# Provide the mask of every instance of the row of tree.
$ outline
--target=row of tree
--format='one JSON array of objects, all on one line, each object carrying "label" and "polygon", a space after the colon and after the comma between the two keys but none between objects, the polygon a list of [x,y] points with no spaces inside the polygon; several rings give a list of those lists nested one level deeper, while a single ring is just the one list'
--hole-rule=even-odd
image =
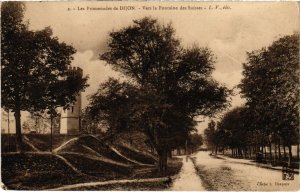
[{"label": "row of tree", "polygon": [[[292,159],[292,145],[297,145],[298,151],[297,155],[299,160],[299,106],[300,102],[299,93],[299,79],[300,75],[299,70],[299,34],[296,33],[292,35],[282,37],[267,48],[248,53],[247,62],[244,63],[243,78],[240,85],[242,96],[247,99],[245,106],[235,108],[225,114],[218,124],[210,122],[208,127],[205,131],[206,138],[210,146],[214,146],[215,150],[227,148],[232,149],[232,156],[246,156],[260,152],[269,159],[282,160],[282,148],[284,152],[286,158],[286,148],[288,148],[289,159]],[[267,155],[266,147],[268,147],[269,151]]]}]

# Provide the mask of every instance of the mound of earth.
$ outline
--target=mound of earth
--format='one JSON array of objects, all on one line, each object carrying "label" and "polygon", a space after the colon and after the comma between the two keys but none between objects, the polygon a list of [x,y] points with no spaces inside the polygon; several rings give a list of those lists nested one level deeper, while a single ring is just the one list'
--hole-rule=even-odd
[{"label": "mound of earth", "polygon": [[154,164],[158,161],[157,160],[155,156],[150,154],[150,153],[143,152],[136,149],[129,145],[124,145],[124,144],[122,145],[116,145],[116,148],[125,156],[138,162],[140,162],[144,164]]},{"label": "mound of earth", "polygon": [[127,146],[127,145],[140,151],[151,153],[154,153],[154,150],[150,147],[147,136],[142,132],[140,131],[134,130],[130,130],[132,131],[120,132],[118,133],[113,136],[108,138],[109,141],[107,142],[111,141],[113,144],[118,145]]},{"label": "mound of earth", "polygon": [[101,181],[117,179],[123,179],[132,177],[134,171],[132,166],[116,162],[106,158],[92,156],[84,154],[74,153],[70,152],[57,155],[49,153],[27,153],[22,154],[18,153],[2,154],[2,181],[8,189],[21,189],[25,190],[36,189],[45,189],[68,184],[92,181]]},{"label": "mound of earth", "polygon": [[[94,181],[103,181],[119,179],[134,179],[159,177],[164,176],[159,174],[156,166],[157,162],[157,156],[147,144],[145,135],[136,132],[131,135],[122,133],[115,135],[113,139],[100,138],[90,135],[78,136],[80,137],[60,135],[61,136],[54,135],[53,142],[55,147],[52,153],[47,152],[50,148],[47,146],[51,143],[49,135],[25,135],[24,140],[26,148],[25,153],[2,153],[2,181],[8,189],[16,189],[29,190],[38,189],[40,190],[53,188],[64,185]],[[170,161],[170,168],[167,175],[173,175],[177,173],[181,166],[180,162],[172,163],[175,159]],[[134,138],[137,140],[131,140],[127,137]]]},{"label": "mound of earth", "polygon": [[127,178],[131,176],[133,172],[132,171],[132,166],[131,166],[114,161],[111,160],[107,158],[91,156],[89,155],[85,155],[77,153],[63,153],[62,156],[69,161],[69,162],[83,173],[89,175],[94,176],[98,178],[105,178],[105,180],[107,180],[119,178]]},{"label": "mound of earth", "polygon": [[[28,134],[24,135],[26,137],[31,141],[33,145],[37,147],[39,150],[44,151],[50,151],[51,145],[51,135],[49,134]],[[77,136],[71,135],[53,135],[52,140],[53,149],[57,148],[59,146],[69,140],[76,137]]]},{"label": "mound of earth", "polygon": [[61,146],[54,150],[56,152],[59,154],[62,153],[67,153],[71,152],[79,154],[83,154],[85,155],[92,156],[103,157],[107,159],[111,159],[113,161],[129,165],[133,163],[129,161],[124,157],[115,152],[110,146],[96,137],[89,135],[86,136],[82,136],[77,138],[72,139],[61,145]]}]

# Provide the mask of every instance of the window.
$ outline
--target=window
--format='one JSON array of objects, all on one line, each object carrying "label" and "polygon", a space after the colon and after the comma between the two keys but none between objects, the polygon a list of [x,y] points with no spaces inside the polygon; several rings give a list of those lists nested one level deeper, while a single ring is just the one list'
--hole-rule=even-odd
[{"label": "window", "polygon": [[72,114],[74,111],[74,106],[72,106],[71,111],[72,109]]}]

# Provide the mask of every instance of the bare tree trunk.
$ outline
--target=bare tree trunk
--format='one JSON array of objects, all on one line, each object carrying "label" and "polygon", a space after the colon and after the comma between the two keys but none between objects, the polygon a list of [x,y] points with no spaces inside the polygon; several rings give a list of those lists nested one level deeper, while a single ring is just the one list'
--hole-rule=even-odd
[{"label": "bare tree trunk", "polygon": [[245,151],[244,148],[241,148],[241,156],[243,159],[245,155]]},{"label": "bare tree trunk", "polygon": [[159,172],[161,173],[165,173],[167,169],[167,149],[165,148],[158,150],[159,160]]},{"label": "bare tree trunk", "polygon": [[187,155],[188,145],[187,138],[185,141],[185,155]]},{"label": "bare tree trunk", "polygon": [[167,166],[168,156],[168,151],[166,148],[164,151],[164,172],[168,171],[167,170]]},{"label": "bare tree trunk", "polygon": [[279,160],[280,162],[282,158],[281,153],[280,139],[279,137],[278,142],[278,150],[279,156]]},{"label": "bare tree trunk", "polygon": [[276,165],[277,153],[277,147],[276,142],[275,140],[274,150],[275,150],[274,158],[274,162]]},{"label": "bare tree trunk", "polygon": [[262,147],[264,148],[265,160],[267,160],[267,153],[266,146]]},{"label": "bare tree trunk", "polygon": [[273,143],[269,142],[269,152],[270,158],[269,156],[271,162],[272,158],[272,144]]},{"label": "bare tree trunk", "polygon": [[16,128],[17,144],[17,151],[19,152],[23,152],[23,143],[21,129],[21,113],[20,109],[16,109],[14,114],[16,123]]},{"label": "bare tree trunk", "polygon": [[10,147],[11,149],[10,144],[10,113],[9,115],[10,111],[9,109],[7,113],[8,115],[8,150],[10,153]]},{"label": "bare tree trunk", "polygon": [[297,143],[297,160],[299,161],[300,160],[299,155],[299,143]]},{"label": "bare tree trunk", "polygon": [[159,167],[159,172],[163,172],[163,155],[161,150],[156,151],[158,152],[159,160],[159,165],[158,163]]},{"label": "bare tree trunk", "polygon": [[292,158],[292,154],[291,145],[288,145],[289,153],[289,167],[291,164]]},{"label": "bare tree trunk", "polygon": [[284,154],[284,158],[286,158],[286,147],[287,146],[283,145]]},{"label": "bare tree trunk", "polygon": [[252,146],[250,146],[249,149],[249,159],[251,159],[251,155],[252,149],[251,150]]},{"label": "bare tree trunk", "polygon": [[168,157],[171,158],[172,158],[172,150],[170,148],[168,151]]},{"label": "bare tree trunk", "polygon": [[53,117],[51,114],[51,116],[50,119],[51,117],[50,121],[51,127],[50,125],[51,130],[50,128],[51,133],[51,137],[50,141],[51,139],[51,144],[50,151],[52,154],[53,146]]}]

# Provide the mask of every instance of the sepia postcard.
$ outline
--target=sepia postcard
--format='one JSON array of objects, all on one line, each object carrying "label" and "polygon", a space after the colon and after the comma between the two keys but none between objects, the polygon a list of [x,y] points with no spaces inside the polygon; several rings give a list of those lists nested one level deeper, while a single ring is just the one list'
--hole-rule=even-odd
[{"label": "sepia postcard", "polygon": [[300,99],[299,40],[299,4],[295,2],[236,2],[160,1],[2,1],[1,6],[1,189],[6,190],[16,190],[79,191],[83,190],[104,191],[295,191],[300,190],[299,169],[299,116]]}]

